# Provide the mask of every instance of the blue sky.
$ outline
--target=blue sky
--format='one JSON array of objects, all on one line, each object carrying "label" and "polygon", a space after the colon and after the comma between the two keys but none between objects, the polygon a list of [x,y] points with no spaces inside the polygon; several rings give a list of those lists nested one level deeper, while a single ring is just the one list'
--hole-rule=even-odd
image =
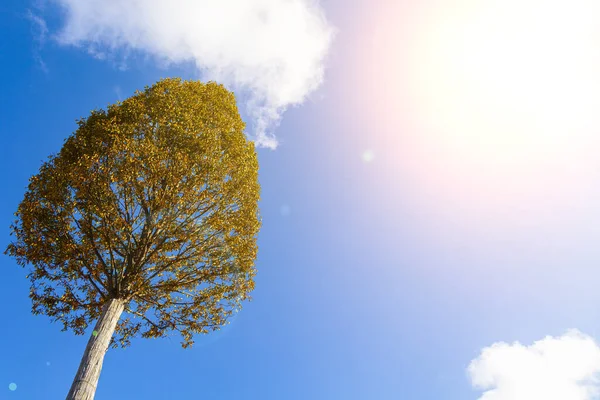
[{"label": "blue sky", "polygon": [[[548,95],[500,71],[489,70],[478,84],[505,78],[503,85],[489,86],[509,99],[525,97],[542,109],[524,103],[515,111],[485,97],[467,98],[450,91],[454,76],[426,61],[447,60],[436,48],[449,48],[438,28],[461,26],[457,21],[485,21],[486,14],[467,0],[425,1],[296,1],[296,17],[315,24],[310,32],[293,30],[294,24],[235,28],[238,35],[280,35],[297,54],[266,38],[259,46],[273,46],[264,58],[217,41],[228,36],[202,37],[203,32],[188,32],[169,16],[163,22],[118,18],[120,2],[105,2],[116,14],[97,14],[92,0],[79,10],[73,1],[26,2],[6,0],[0,5],[0,81],[1,183],[0,220],[2,243],[9,244],[9,226],[28,181],[48,155],[57,152],[78,118],[125,97],[165,76],[204,79],[223,66],[223,78],[235,92],[250,133],[259,143],[262,227],[259,238],[258,274],[253,298],[226,329],[198,339],[193,349],[182,350],[177,338],[157,340],[134,339],[131,347],[107,352],[96,399],[299,399],[591,400],[596,386],[577,383],[600,373],[600,351],[594,339],[600,332],[598,246],[600,219],[599,163],[594,152],[599,122],[591,115],[589,125],[575,125],[598,100],[583,90],[569,100],[579,106],[573,110],[541,101]],[[0,313],[3,317],[0,365],[0,399],[52,399],[66,396],[88,338],[61,331],[44,316],[31,316],[26,272],[7,256],[0,257]],[[138,33],[184,40],[184,50],[146,43]],[[275,21],[286,16],[285,1],[260,2]],[[249,65],[265,66],[274,57],[280,67],[264,82]],[[549,8],[536,0],[528,0],[530,28],[546,29],[530,18]],[[578,0],[570,21],[597,11],[591,2]],[[458,119],[461,104],[487,105],[494,113],[469,113]],[[176,3],[202,22],[202,1]],[[554,81],[577,75],[579,63],[554,71]],[[506,119],[507,112],[539,114],[541,119]],[[543,128],[513,136],[518,123]],[[88,18],[99,19],[97,31],[86,31]],[[576,61],[596,49],[592,46],[570,57]],[[446,17],[447,6],[462,10],[459,17]],[[542,14],[557,23],[564,13]],[[146,8],[160,7],[161,1],[149,1]],[[114,35],[115,23],[128,27]],[[225,54],[204,55],[216,48]],[[572,127],[551,132],[551,126]]]}]

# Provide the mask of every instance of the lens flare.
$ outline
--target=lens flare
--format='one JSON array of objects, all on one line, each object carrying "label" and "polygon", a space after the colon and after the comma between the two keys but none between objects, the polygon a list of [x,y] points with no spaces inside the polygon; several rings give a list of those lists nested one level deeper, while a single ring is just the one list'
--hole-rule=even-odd
[{"label": "lens flare", "polygon": [[[556,222],[558,217],[568,221],[591,203],[585,201],[596,195],[597,181],[600,177],[600,162],[596,154],[600,144],[600,36],[600,3],[592,0],[424,0],[410,5],[395,5],[379,10],[370,30],[366,60],[378,60],[377,63],[362,61],[369,78],[365,86],[365,100],[371,107],[366,123],[373,135],[372,142],[381,150],[376,159],[386,166],[387,179],[398,186],[404,200],[411,194],[418,208],[447,214],[466,227],[468,219],[485,228],[527,220],[534,224]],[[397,24],[398,13],[410,16],[405,24]]]},{"label": "lens flare", "polygon": [[565,151],[580,150],[579,145],[595,139],[594,129],[598,122],[596,115],[600,105],[600,76],[597,72],[600,66],[600,36],[594,20],[600,15],[595,1],[575,0],[571,2],[533,0],[473,1],[447,1],[452,10],[440,6],[428,26],[435,28],[422,31],[413,55],[412,88],[422,123],[431,131],[437,144],[456,157],[469,159],[489,165],[521,167],[545,162]]}]

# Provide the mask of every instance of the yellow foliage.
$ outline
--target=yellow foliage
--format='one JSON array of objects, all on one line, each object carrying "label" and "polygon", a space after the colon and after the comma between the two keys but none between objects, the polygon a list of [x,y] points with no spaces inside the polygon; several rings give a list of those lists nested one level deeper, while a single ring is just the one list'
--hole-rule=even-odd
[{"label": "yellow foliage", "polygon": [[184,348],[193,343],[192,334],[218,329],[254,288],[254,263],[257,252],[256,237],[260,228],[258,166],[254,145],[245,137],[234,95],[218,83],[164,79],[123,101],[95,111],[78,122],[78,130],[65,141],[61,151],[42,165],[38,174],[32,177],[11,229],[17,238],[5,251],[15,257],[20,265],[31,265],[31,296],[34,314],[45,314],[80,334],[100,314],[103,304],[110,298],[125,299],[128,317],[121,320],[116,329],[118,336],[112,344],[128,345],[130,337],[140,332],[142,337],[160,337],[175,329],[182,334]]}]

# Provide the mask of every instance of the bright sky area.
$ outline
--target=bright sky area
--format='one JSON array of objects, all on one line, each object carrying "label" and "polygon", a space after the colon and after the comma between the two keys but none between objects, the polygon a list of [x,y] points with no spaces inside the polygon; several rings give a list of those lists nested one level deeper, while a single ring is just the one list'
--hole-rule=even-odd
[{"label": "bright sky area", "polygon": [[[262,225],[254,297],[225,330],[199,338],[193,349],[181,349],[178,338],[152,340],[134,339],[129,349],[108,350],[96,399],[273,399],[590,400],[598,398],[600,311],[600,159],[597,155],[600,120],[600,8],[595,0],[262,0],[258,1],[130,0],[4,0],[0,5],[0,152],[0,238],[3,247],[10,242],[9,226],[30,177],[76,127],[75,120],[166,77],[220,81],[235,91],[250,136],[259,144]],[[3,319],[0,350],[0,399],[27,400],[65,398],[88,338],[62,331],[46,317],[31,315],[26,271],[5,255],[0,258],[0,314]]]}]

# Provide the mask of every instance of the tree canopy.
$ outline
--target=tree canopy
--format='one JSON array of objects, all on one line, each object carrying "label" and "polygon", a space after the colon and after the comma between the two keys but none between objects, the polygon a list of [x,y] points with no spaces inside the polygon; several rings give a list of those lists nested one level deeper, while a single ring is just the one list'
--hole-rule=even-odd
[{"label": "tree canopy", "polygon": [[119,320],[112,341],[113,346],[127,346],[133,336],[162,337],[174,331],[180,332],[184,348],[193,345],[193,335],[219,329],[254,289],[256,239],[260,227],[258,165],[254,144],[246,138],[233,93],[216,83],[165,79],[123,101],[95,111],[78,122],[78,128],[65,142],[59,153],[51,156],[31,179],[12,226],[15,239],[6,250],[22,266],[30,265],[31,297],[33,314],[44,314],[63,324],[63,328],[82,335],[90,323],[99,318],[106,301],[120,298],[125,304],[124,317]]}]

